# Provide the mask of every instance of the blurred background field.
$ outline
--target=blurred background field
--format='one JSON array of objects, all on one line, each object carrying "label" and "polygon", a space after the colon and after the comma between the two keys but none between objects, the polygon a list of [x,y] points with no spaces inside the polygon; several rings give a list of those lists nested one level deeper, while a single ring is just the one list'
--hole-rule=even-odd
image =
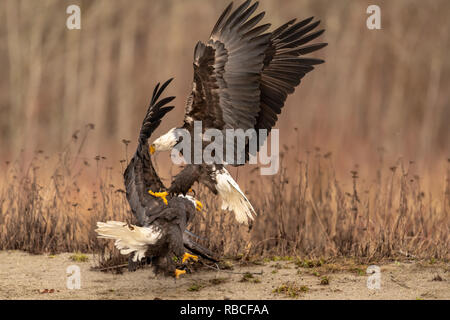
[{"label": "blurred background field", "polygon": [[[259,216],[251,231],[234,225],[230,214],[221,212],[208,193],[201,193],[199,199],[208,203],[206,218],[197,220],[194,230],[211,238],[207,245],[219,252],[232,255],[249,254],[352,255],[370,257],[381,257],[399,254],[448,258],[449,224],[450,88],[450,3],[446,0],[435,0],[427,3],[417,0],[377,1],[382,13],[382,30],[368,30],[366,8],[373,2],[350,0],[289,0],[277,1],[261,0],[260,9],[267,12],[263,22],[271,22],[274,28],[292,18],[317,17],[327,32],[319,39],[330,44],[315,55],[327,61],[306,76],[295,93],[289,97],[278,123],[283,154],[281,172],[273,177],[260,177],[254,166],[231,170],[258,210]],[[93,1],[3,0],[0,4],[0,191],[0,248],[24,249],[36,252],[48,251],[101,250],[105,242],[98,243],[93,233],[94,221],[109,219],[131,219],[123,192],[121,173],[136,145],[136,137],[154,85],[171,77],[176,77],[166,94],[176,95],[176,109],[166,117],[155,136],[181,123],[185,99],[191,87],[193,48],[198,40],[205,40],[228,1],[189,0],[185,1],[141,1],[97,0]],[[66,30],[66,10],[68,4],[79,4],[81,8],[81,30]],[[157,158],[158,169],[167,184],[174,170],[165,154]],[[123,139],[132,141],[126,146]]]}]

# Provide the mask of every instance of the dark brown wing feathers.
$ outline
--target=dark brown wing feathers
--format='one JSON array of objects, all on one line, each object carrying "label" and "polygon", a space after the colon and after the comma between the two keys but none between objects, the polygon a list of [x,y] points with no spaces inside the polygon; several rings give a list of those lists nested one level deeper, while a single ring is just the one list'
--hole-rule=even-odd
[{"label": "dark brown wing feathers", "polygon": [[127,198],[133,213],[141,225],[147,225],[150,221],[152,216],[159,213],[158,208],[161,200],[154,197],[148,194],[148,190],[156,191],[164,191],[165,187],[156,172],[152,164],[149,152],[148,138],[159,125],[165,114],[174,108],[173,106],[165,106],[175,98],[173,96],[158,100],[160,96],[172,79],[164,83],[160,88],[159,82],[154,90],[150,104],[142,124],[139,136],[137,149],[126,169],[124,173],[124,181],[126,189]]}]

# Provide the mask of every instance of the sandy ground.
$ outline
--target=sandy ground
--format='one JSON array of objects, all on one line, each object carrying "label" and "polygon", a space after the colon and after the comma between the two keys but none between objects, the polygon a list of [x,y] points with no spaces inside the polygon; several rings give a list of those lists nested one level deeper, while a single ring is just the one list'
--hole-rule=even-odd
[{"label": "sandy ground", "polygon": [[[432,264],[419,262],[398,262],[381,265],[381,289],[371,291],[367,286],[368,275],[363,272],[349,269],[337,270],[302,268],[297,268],[292,261],[267,261],[258,265],[239,266],[236,262],[231,273],[211,270],[202,270],[187,275],[177,280],[161,277],[155,277],[150,268],[139,269],[135,272],[124,271],[123,275],[89,270],[95,262],[90,254],[88,262],[75,262],[70,259],[72,254],[62,254],[54,256],[44,255],[32,255],[17,251],[0,251],[0,299],[218,299],[450,299],[449,265],[441,263]],[[81,271],[81,289],[68,290],[66,268],[71,265],[78,265]],[[294,295],[273,292],[284,285],[293,289]],[[244,280],[240,272],[263,273]],[[321,284],[323,275],[327,277],[329,284]]]}]

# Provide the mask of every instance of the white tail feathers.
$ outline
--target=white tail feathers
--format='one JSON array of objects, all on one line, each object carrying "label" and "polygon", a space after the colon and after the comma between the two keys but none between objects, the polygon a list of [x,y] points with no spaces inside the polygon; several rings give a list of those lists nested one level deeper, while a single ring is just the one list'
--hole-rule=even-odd
[{"label": "white tail feathers", "polygon": [[160,238],[162,234],[161,230],[154,226],[146,227],[140,227],[122,222],[114,221],[109,221],[105,223],[101,222],[97,222],[97,228],[95,231],[99,234],[98,238],[114,239],[116,248],[119,249],[121,254],[127,254],[135,252],[133,259],[135,262],[142,259],[145,255],[148,246],[156,243]]},{"label": "white tail feathers", "polygon": [[251,204],[227,170],[224,168],[219,171],[216,171],[216,188],[223,201],[222,204],[222,209],[232,211],[235,213],[235,218],[239,223],[248,224],[248,219],[254,220],[255,211]]}]

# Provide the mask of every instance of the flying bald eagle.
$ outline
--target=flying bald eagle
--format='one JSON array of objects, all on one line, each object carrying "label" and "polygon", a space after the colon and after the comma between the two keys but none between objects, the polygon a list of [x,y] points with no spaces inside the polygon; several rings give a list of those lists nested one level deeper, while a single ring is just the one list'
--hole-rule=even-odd
[{"label": "flying bald eagle", "polygon": [[[190,239],[186,228],[196,213],[201,210],[202,204],[190,195],[170,196],[154,169],[149,152],[148,139],[160,123],[165,114],[174,108],[171,106],[164,106],[172,101],[175,97],[168,97],[158,100],[160,96],[172,79],[170,79],[161,86],[157,85],[154,90],[151,102],[141,128],[139,136],[137,149],[124,173],[124,177],[127,198],[133,213],[138,222],[139,226],[116,221],[98,222],[96,231],[100,238],[115,239],[115,245],[122,254],[131,254],[129,264],[133,270],[136,262],[146,257],[151,258],[155,273],[163,271],[167,274],[175,273],[177,277],[186,270],[176,269],[177,261],[185,262],[189,258],[197,259],[197,257],[186,252],[186,248],[193,252],[213,261],[213,253]],[[162,202],[158,197],[164,197]]]},{"label": "flying bald eagle", "polygon": [[[323,48],[327,43],[309,43],[322,34],[324,30],[314,31],[321,21],[313,22],[313,17],[297,22],[295,18],[271,32],[266,32],[271,24],[258,25],[266,12],[253,15],[258,6],[258,1],[251,5],[251,0],[247,0],[232,12],[232,3],[225,9],[214,27],[207,43],[198,42],[194,51],[194,76],[192,90],[186,102],[183,129],[187,129],[194,140],[193,126],[195,121],[201,121],[203,132],[207,129],[218,129],[225,133],[225,129],[265,129],[269,132],[275,124],[288,95],[292,93],[305,74],[313,70],[315,65],[323,63],[323,60],[304,57],[304,55]],[[223,203],[222,208],[233,211],[238,222],[248,224],[249,219],[253,220],[255,212],[247,198],[222,163],[212,164],[195,164],[190,163],[175,178],[169,190],[170,194],[185,194],[194,182],[202,182],[213,192],[221,196]],[[150,152],[169,151],[181,141],[174,128],[156,140],[150,145]],[[249,159],[248,140],[245,151],[245,162]],[[264,141],[257,141],[258,151]],[[240,164],[229,163],[235,167]]]}]

